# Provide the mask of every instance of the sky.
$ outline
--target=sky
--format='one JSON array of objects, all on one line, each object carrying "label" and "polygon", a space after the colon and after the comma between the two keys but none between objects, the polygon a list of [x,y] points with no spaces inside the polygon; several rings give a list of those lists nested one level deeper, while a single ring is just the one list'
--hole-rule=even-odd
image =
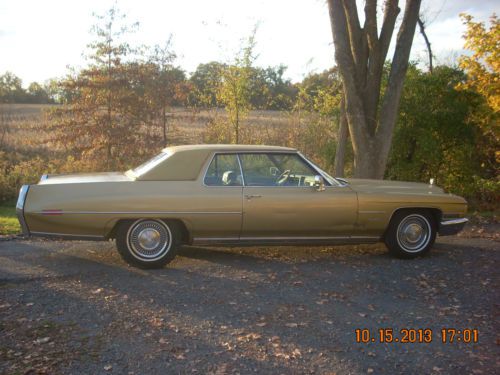
[{"label": "sky", "polygon": [[[43,82],[49,78],[62,77],[68,72],[68,67],[79,68],[86,66],[83,56],[87,44],[93,40],[90,30],[95,21],[93,14],[102,14],[115,3],[131,23],[137,21],[140,25],[138,31],[127,39],[131,43],[151,45],[164,44],[172,34],[173,49],[178,56],[177,63],[188,72],[193,72],[198,64],[213,61],[230,62],[238,51],[242,40],[250,35],[253,28],[258,25],[256,37],[257,66],[275,66],[283,64],[289,67],[285,75],[295,81],[299,81],[309,73],[322,71],[334,65],[334,51],[326,0],[148,0],[89,0],[81,1],[59,0],[0,0],[0,74],[10,70],[22,79],[24,87],[33,81]],[[423,0],[422,12],[437,63],[453,63],[460,54],[464,53],[462,36],[465,29],[459,17],[462,12],[473,15],[476,20],[487,21],[491,13],[500,11],[500,0]],[[423,39],[417,30],[412,51],[412,59],[426,60],[426,51]]]}]

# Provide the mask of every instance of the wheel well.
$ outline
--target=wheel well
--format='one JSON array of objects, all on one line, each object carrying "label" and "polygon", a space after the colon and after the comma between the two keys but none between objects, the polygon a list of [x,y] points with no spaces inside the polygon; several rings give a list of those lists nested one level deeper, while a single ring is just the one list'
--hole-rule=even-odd
[{"label": "wheel well", "polygon": [[436,230],[438,230],[440,222],[441,222],[442,215],[442,211],[441,210],[437,208],[423,207],[405,207],[403,208],[399,208],[395,210],[392,214],[385,231],[383,237],[385,237],[385,235],[389,227],[394,216],[397,213],[404,211],[407,212],[420,212],[424,211],[430,213],[432,216],[434,220],[434,224],[436,225]]},{"label": "wheel well", "polygon": [[[167,223],[175,225],[179,230],[181,234],[181,238],[182,242],[186,244],[190,242],[190,235],[188,230],[185,224],[182,220],[178,219],[160,219]],[[141,218],[135,219],[121,219],[116,222],[108,234],[107,238],[111,239],[115,239],[117,230],[120,224],[124,222],[129,222],[131,223]]]}]

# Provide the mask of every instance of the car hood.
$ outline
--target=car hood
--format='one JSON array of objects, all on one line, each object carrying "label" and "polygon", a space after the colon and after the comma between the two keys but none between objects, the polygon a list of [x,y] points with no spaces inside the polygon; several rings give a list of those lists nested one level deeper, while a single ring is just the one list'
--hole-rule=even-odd
[{"label": "car hood", "polygon": [[56,184],[83,183],[110,182],[131,181],[134,180],[125,174],[121,172],[104,172],[102,173],[92,173],[72,174],[50,175],[43,175],[38,185]]},{"label": "car hood", "polygon": [[386,180],[360,179],[348,178],[350,179],[344,179],[353,190],[361,192],[379,192],[410,193],[420,193],[424,192],[431,193],[444,193],[443,189],[435,185],[415,182],[406,182]]}]

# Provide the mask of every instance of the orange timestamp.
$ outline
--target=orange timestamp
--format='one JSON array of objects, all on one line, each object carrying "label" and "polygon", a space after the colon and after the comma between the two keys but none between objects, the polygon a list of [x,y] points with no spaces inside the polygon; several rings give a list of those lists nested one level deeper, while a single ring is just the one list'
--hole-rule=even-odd
[{"label": "orange timestamp", "polygon": [[450,343],[477,343],[479,340],[479,334],[478,329],[472,328],[461,329],[451,328],[442,328],[435,333],[432,328],[405,328],[401,329],[387,328],[383,328],[372,330],[366,329],[355,329],[355,337],[357,343],[429,343],[433,342],[435,336],[438,336],[438,340],[445,344]]}]

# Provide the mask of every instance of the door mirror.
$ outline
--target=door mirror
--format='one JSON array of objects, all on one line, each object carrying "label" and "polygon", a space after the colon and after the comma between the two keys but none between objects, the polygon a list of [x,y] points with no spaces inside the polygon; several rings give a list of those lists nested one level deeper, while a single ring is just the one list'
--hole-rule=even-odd
[{"label": "door mirror", "polygon": [[323,177],[319,175],[316,175],[314,178],[314,186],[317,191],[324,191],[325,189],[325,185]]}]

